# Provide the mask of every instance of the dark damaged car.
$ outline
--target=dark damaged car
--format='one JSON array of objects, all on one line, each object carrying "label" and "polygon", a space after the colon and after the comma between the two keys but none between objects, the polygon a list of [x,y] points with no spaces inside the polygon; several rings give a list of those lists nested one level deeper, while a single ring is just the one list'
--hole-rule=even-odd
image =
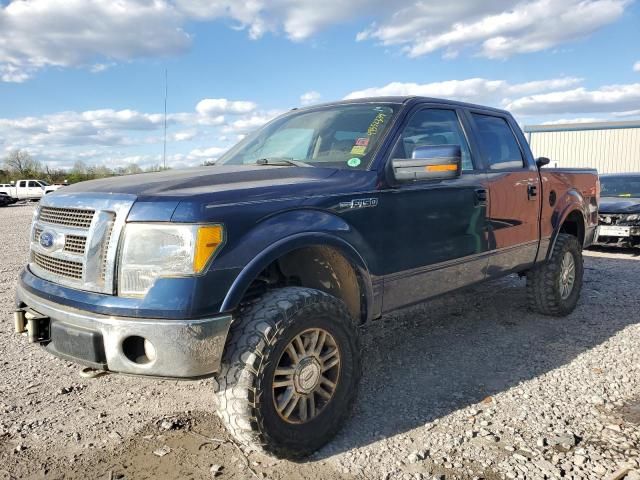
[{"label": "dark damaged car", "polygon": [[616,174],[602,175],[600,179],[602,196],[599,208],[599,223],[596,244],[629,247],[640,247],[640,172],[631,174]]}]

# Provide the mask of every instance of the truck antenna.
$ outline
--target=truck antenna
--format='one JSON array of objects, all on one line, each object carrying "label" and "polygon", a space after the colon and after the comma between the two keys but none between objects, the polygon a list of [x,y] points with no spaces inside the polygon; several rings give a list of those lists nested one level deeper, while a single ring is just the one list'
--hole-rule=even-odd
[{"label": "truck antenna", "polygon": [[166,150],[167,128],[167,108],[168,86],[168,70],[169,69],[165,68],[165,85],[164,108],[164,128],[163,151],[163,170],[166,170]]}]

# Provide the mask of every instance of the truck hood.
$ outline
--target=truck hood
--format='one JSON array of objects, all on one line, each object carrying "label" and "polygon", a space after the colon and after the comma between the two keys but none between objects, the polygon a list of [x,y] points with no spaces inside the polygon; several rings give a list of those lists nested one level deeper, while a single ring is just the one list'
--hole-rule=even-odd
[{"label": "truck hood", "polygon": [[295,194],[301,191],[308,191],[312,184],[316,184],[336,173],[336,169],[330,168],[245,165],[247,166],[210,166],[107,178],[78,183],[60,190],[66,194],[85,193],[113,193],[134,195],[140,200],[161,200],[168,197],[178,199],[194,198],[200,196],[218,200],[233,201],[234,196],[243,201],[267,199],[271,196],[278,196]]},{"label": "truck hood", "polygon": [[625,214],[632,213],[640,213],[640,198],[607,197],[601,197],[599,205],[599,213],[617,214],[621,213]]}]

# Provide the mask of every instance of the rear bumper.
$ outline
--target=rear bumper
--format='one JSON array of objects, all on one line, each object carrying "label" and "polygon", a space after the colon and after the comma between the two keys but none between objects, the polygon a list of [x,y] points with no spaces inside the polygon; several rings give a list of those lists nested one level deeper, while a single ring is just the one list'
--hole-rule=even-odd
[{"label": "rear bumper", "polygon": [[174,320],[107,316],[88,312],[53,303],[30,292],[18,284],[16,294],[19,307],[18,316],[26,312],[28,316],[38,315],[46,320],[41,325],[47,325],[48,340],[40,342],[54,355],[91,367],[121,373],[150,376],[185,378],[202,377],[216,372],[219,368],[228,330],[232,320],[231,315],[223,315],[210,318],[191,320]]}]

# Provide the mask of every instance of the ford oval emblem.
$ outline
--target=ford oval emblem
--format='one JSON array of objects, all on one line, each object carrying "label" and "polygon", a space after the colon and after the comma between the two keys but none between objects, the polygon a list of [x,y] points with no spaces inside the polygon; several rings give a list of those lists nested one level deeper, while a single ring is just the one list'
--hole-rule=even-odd
[{"label": "ford oval emblem", "polygon": [[54,237],[53,233],[49,232],[42,232],[39,238],[39,242],[41,246],[48,249],[49,248],[53,247],[55,238]]}]

